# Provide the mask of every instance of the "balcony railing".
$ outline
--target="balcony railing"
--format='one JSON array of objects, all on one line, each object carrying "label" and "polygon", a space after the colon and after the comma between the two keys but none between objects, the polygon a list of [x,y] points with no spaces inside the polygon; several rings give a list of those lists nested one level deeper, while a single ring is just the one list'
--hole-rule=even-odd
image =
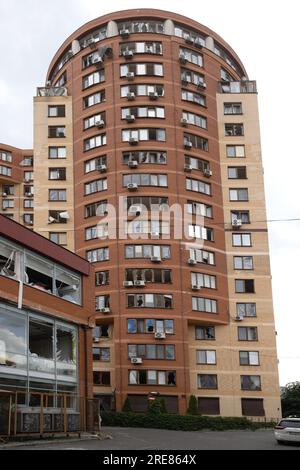
[{"label": "balcony railing", "polygon": [[256,81],[228,81],[223,81],[219,83],[219,92],[222,93],[257,93],[257,90]]},{"label": "balcony railing", "polygon": [[49,86],[51,87],[38,87],[37,90],[37,96],[40,97],[47,97],[62,96],[66,96],[68,95],[66,87],[53,87]]}]

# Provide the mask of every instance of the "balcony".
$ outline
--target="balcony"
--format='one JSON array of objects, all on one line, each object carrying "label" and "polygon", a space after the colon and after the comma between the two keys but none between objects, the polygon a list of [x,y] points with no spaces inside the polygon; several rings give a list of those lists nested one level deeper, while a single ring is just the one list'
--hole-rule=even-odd
[{"label": "balcony", "polygon": [[257,93],[257,90],[256,81],[223,81],[219,83],[219,93],[232,93],[230,94],[239,93]]},{"label": "balcony", "polygon": [[48,86],[50,87],[38,87],[37,90],[37,96],[40,97],[49,97],[62,96],[66,96],[68,95],[66,87],[54,87]]}]

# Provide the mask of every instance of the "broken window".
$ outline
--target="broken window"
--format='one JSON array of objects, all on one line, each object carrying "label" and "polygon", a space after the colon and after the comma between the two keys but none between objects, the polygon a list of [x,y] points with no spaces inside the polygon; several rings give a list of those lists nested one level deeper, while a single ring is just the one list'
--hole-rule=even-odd
[{"label": "broken window", "polygon": [[77,339],[76,332],[75,328],[70,327],[62,325],[57,325],[56,334],[56,357],[57,361],[56,365],[57,371],[57,375],[60,376],[76,377],[76,360],[77,354],[76,349]]},{"label": "broken window", "polygon": [[54,324],[51,322],[33,318],[30,318],[29,323],[29,367],[30,371],[39,372],[39,375],[43,374],[54,376],[55,369],[54,354]]},{"label": "broken window", "polygon": [[19,370],[27,370],[27,338],[26,317],[15,313],[5,308],[1,307],[0,316],[0,367],[5,367],[12,368],[16,372]]},{"label": "broken window", "polygon": [[53,265],[45,261],[45,260],[29,254],[26,254],[25,268],[26,276],[26,282],[31,286],[49,293],[53,293],[53,286],[54,272]]},{"label": "broken window", "polygon": [[80,304],[81,302],[81,281],[80,277],[72,273],[57,267],[56,270],[56,291],[57,295],[63,299],[73,303]]},{"label": "broken window", "polygon": [[4,242],[1,239],[0,244],[0,274],[17,280],[22,280],[21,275],[21,257],[22,253],[13,246],[9,244]]}]

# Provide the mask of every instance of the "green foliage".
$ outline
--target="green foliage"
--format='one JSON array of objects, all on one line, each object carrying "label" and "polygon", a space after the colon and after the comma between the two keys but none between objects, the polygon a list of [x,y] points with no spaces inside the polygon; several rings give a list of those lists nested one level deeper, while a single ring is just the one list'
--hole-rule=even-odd
[{"label": "green foliage", "polygon": [[151,401],[148,402],[148,413],[157,415],[158,414],[167,414],[167,411],[165,401],[163,398],[157,397],[155,400]]},{"label": "green foliage", "polygon": [[129,397],[127,397],[123,405],[122,412],[132,412],[132,410],[130,402],[128,398]]},{"label": "green foliage", "polygon": [[243,417],[217,417],[184,415],[175,415],[160,413],[135,413],[113,412],[102,412],[102,424],[105,426],[130,427],[141,428],[150,428],[176,430],[187,431],[192,431],[211,430],[215,431],[230,430],[249,429],[254,430],[263,427],[267,427],[274,426],[274,423],[254,423]]},{"label": "green foliage", "polygon": [[198,414],[198,410],[197,397],[196,399],[195,395],[191,395],[189,399],[189,403],[187,411],[187,414],[192,415],[196,415]]},{"label": "green foliage", "polygon": [[300,417],[300,382],[292,382],[287,384],[282,393],[282,401],[281,399],[282,407],[282,413],[284,417],[290,416],[291,415],[295,415]]}]

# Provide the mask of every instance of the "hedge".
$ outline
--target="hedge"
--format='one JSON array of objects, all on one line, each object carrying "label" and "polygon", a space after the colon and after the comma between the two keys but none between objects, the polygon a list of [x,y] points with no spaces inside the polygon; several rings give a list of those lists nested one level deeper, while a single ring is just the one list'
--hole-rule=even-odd
[{"label": "hedge", "polygon": [[230,430],[255,429],[274,426],[274,423],[269,423],[265,422],[261,423],[255,423],[243,417],[215,417],[203,416],[179,415],[143,413],[123,412],[101,412],[102,420],[102,424],[105,426],[128,427],[143,428],[150,428],[174,430],[189,431],[211,430],[215,431]]}]

